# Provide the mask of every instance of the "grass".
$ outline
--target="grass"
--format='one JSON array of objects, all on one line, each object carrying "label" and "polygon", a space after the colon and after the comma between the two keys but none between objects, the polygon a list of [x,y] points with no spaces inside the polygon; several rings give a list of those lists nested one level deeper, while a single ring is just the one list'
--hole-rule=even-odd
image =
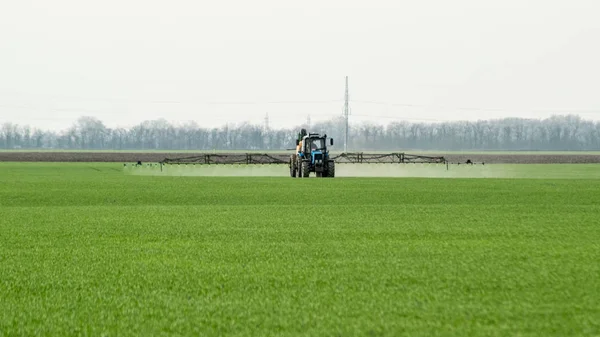
[{"label": "grass", "polygon": [[466,336],[597,336],[600,332],[600,181],[589,166],[563,165],[579,172],[578,179],[547,178],[553,166],[532,166],[526,169],[530,178],[537,171],[539,179],[391,179],[377,178],[293,179],[285,177],[196,177],[123,174],[123,166],[112,164],[0,163],[0,336],[88,335],[385,336]]},{"label": "grass", "polygon": [[[443,164],[420,163],[414,164],[398,164],[380,163],[360,164],[338,163],[336,167],[336,177],[401,177],[424,178],[502,178],[551,179],[600,179],[600,164],[490,164],[462,165],[452,164],[447,166]],[[160,176],[251,176],[289,177],[289,169],[287,164],[256,165],[205,165],[183,164],[162,165],[155,163],[146,163],[140,167],[130,162],[124,169],[125,173],[133,175]]]}]

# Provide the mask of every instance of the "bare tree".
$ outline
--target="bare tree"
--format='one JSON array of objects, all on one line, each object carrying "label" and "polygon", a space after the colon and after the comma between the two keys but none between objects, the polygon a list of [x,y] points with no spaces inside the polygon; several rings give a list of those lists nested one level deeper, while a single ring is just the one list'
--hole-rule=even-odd
[{"label": "bare tree", "polygon": [[[411,123],[407,121],[392,122],[385,126],[369,123],[351,124],[349,130],[349,151],[387,150],[393,151],[432,150],[600,150],[600,123],[581,119],[578,115],[556,116],[541,120],[514,118],[469,122],[465,121],[436,123]],[[130,128],[109,129],[97,118],[86,116],[80,118],[70,127],[60,132],[45,131],[5,122],[0,128],[0,147],[7,149],[21,148],[102,149],[124,150],[129,149],[150,150],[154,149],[177,150],[283,150],[294,147],[294,139],[299,129],[308,125],[300,125],[296,128],[264,130],[263,126],[244,123],[237,125],[228,124],[218,128],[205,129],[195,122],[188,122],[176,126],[163,119],[144,121]],[[342,116],[330,120],[313,123],[308,131],[325,133],[330,137],[336,138],[337,142],[333,149],[338,150],[342,148],[345,132],[345,121]]]}]

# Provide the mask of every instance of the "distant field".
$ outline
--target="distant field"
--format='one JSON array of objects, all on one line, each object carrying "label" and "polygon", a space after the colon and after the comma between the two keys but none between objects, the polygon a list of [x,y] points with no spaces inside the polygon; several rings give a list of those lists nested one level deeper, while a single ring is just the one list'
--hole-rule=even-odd
[{"label": "distant field", "polygon": [[[484,151],[455,151],[433,150],[404,149],[400,148],[395,150],[357,150],[349,149],[348,152],[381,153],[401,152],[419,154],[437,154],[460,155],[466,154],[479,155],[483,154],[510,155],[600,155],[600,151],[496,151],[492,150]],[[51,149],[14,149],[9,150],[0,148],[0,152],[14,153],[31,152],[35,152],[50,153],[54,152],[73,153],[155,153],[159,154],[164,153],[180,153],[184,154],[195,153],[284,153],[290,152],[285,150],[91,150]],[[344,151],[337,146],[331,149],[331,153],[340,153]]]},{"label": "distant field", "polygon": [[[135,175],[120,163],[0,163],[0,336],[63,335],[139,335],[339,336],[596,336],[600,334],[600,175],[595,165],[510,165],[503,167],[518,179],[466,179],[380,178],[293,179],[288,177],[214,177]],[[456,166],[457,170],[483,169],[487,166]]]}]

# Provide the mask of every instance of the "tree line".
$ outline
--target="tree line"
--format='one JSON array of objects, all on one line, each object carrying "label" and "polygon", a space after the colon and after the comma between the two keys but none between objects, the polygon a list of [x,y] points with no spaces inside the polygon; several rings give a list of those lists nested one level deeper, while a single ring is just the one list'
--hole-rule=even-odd
[{"label": "tree line", "polygon": [[[334,150],[343,150],[345,121],[342,117],[307,125],[299,125],[295,128],[269,129],[262,125],[243,123],[236,125],[227,125],[217,128],[205,128],[192,121],[181,125],[174,125],[163,119],[146,121],[129,128],[109,128],[100,120],[94,117],[84,116],[64,130],[58,132],[5,123],[0,128],[0,148],[9,149],[135,150],[250,150],[283,150],[295,147],[295,139],[300,129],[305,128],[310,132],[325,133],[334,139]],[[600,123],[583,119],[575,115],[559,115],[544,119],[507,118],[492,120],[445,122],[441,123],[417,123],[406,121],[392,122],[386,125],[370,123],[350,124],[348,151],[387,150],[391,151],[404,150],[538,150],[567,151],[600,150]]]}]

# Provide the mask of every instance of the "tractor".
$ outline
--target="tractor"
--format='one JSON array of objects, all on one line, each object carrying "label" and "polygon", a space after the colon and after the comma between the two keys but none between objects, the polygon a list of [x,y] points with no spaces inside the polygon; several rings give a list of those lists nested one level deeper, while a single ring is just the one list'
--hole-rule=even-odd
[{"label": "tractor", "polygon": [[[335,175],[335,164],[334,160],[330,158],[327,146],[327,134],[321,135],[317,133],[307,133],[306,129],[302,129],[296,140],[296,153],[291,155],[289,161],[290,177],[307,178],[311,172],[315,173],[316,177],[328,177],[333,178]],[[329,137],[330,145],[333,145],[333,139]]]}]

